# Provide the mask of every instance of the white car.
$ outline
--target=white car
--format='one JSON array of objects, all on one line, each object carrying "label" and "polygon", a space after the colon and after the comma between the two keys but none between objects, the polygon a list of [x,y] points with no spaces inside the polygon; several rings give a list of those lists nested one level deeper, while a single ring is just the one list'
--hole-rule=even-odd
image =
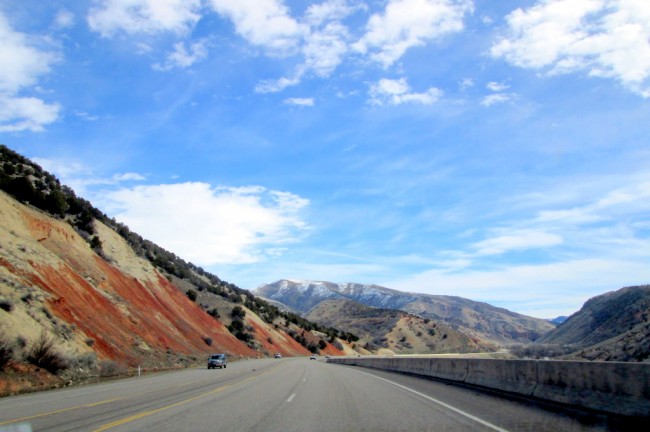
[{"label": "white car", "polygon": [[275,353],[274,356],[274,358],[282,358],[282,355],[279,353]]},{"label": "white car", "polygon": [[317,358],[318,357],[314,354],[313,353],[310,357],[310,360],[316,360]]}]

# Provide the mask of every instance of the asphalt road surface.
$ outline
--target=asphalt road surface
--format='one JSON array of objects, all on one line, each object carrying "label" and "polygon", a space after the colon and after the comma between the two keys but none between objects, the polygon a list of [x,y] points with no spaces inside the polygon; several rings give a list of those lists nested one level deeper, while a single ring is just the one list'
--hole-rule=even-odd
[{"label": "asphalt road surface", "polygon": [[0,431],[24,432],[35,431],[357,431],[578,431],[622,430],[626,427],[609,418],[580,412],[560,410],[550,407],[411,376],[325,363],[304,358],[287,358],[240,361],[229,363],[227,368],[215,370],[193,369],[27,395],[0,399]]}]

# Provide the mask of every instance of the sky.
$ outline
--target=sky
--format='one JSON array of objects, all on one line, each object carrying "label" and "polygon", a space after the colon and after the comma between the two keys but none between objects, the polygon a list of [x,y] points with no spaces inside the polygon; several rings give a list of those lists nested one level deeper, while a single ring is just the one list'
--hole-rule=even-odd
[{"label": "sky", "polygon": [[168,250],[247,290],[281,279],[368,283],[411,292],[462,296],[540,318],[570,315],[589,298],[627,286],[650,284],[650,3],[645,0],[54,0],[3,0],[0,4],[0,142],[36,162],[112,218]]}]

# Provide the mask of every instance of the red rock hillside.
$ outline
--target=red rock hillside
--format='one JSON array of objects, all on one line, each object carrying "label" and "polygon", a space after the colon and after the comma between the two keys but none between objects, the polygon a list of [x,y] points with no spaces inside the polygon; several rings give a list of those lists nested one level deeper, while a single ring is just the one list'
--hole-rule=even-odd
[{"label": "red rock hillside", "polygon": [[[278,326],[268,324],[248,310],[245,322],[253,329],[257,350],[239,340],[217,319],[208,314],[143,258],[138,257],[124,240],[111,229],[95,220],[95,231],[101,241],[104,258],[97,255],[88,244],[68,223],[53,218],[39,210],[19,203],[5,193],[0,191],[0,317],[0,327],[3,341],[17,341],[18,345],[28,347],[45,334],[55,338],[57,351],[69,359],[96,356],[98,361],[106,360],[129,366],[159,367],[203,361],[210,352],[227,352],[233,357],[261,356],[279,352],[285,355],[309,355],[308,351]],[[343,353],[329,344],[324,352],[337,355]]]}]

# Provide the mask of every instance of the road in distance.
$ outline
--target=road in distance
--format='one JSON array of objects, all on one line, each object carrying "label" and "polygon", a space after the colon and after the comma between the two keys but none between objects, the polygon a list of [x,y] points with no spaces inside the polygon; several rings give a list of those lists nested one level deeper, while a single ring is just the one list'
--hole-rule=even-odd
[{"label": "road in distance", "polygon": [[199,431],[511,431],[583,431],[624,430],[626,426],[604,416],[553,409],[524,401],[506,399],[492,394],[411,376],[367,369],[330,364],[305,358],[288,358],[240,361],[229,363],[228,368],[220,370],[192,369],[101,384],[0,399],[0,431]]}]

